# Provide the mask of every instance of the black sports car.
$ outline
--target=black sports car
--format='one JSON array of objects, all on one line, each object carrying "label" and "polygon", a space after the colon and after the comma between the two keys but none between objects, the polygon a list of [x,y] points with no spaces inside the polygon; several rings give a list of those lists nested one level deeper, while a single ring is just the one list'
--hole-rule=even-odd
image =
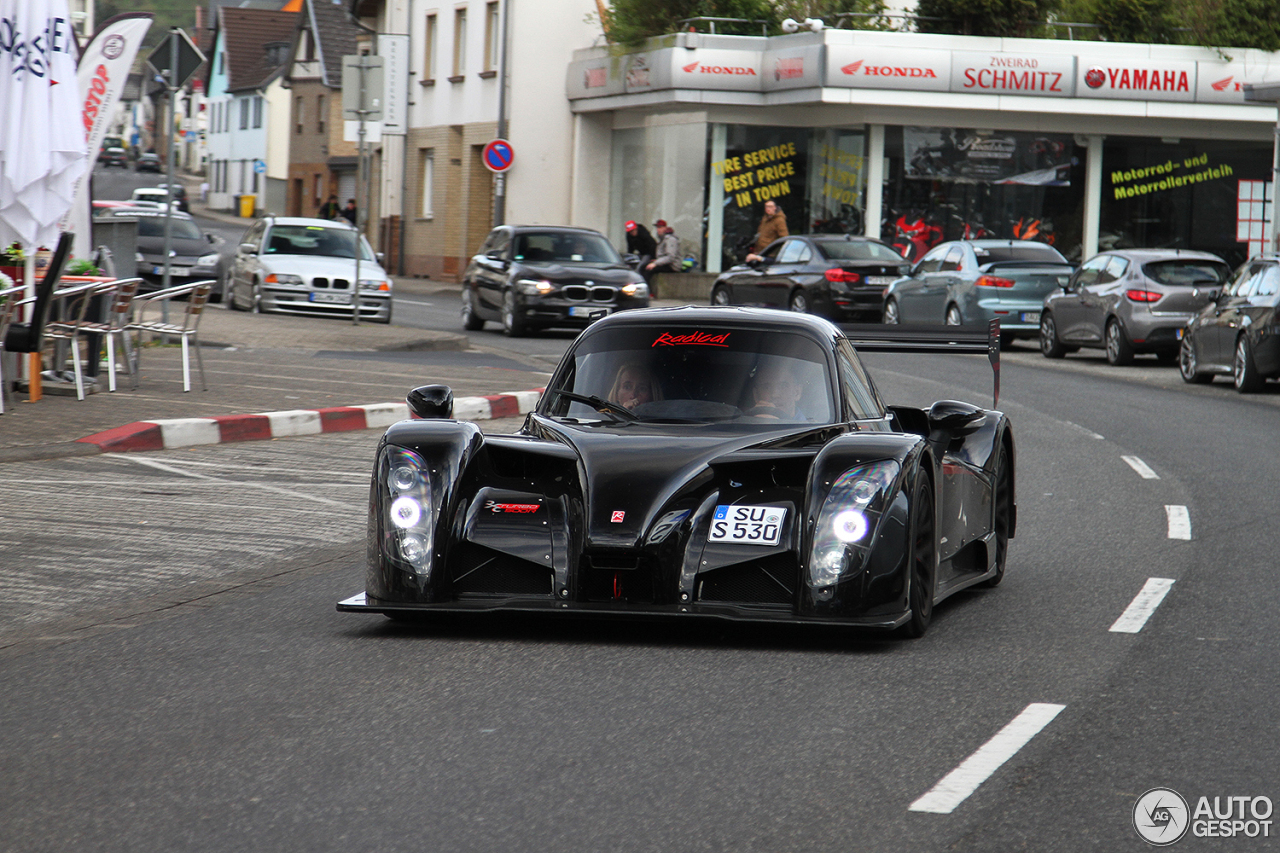
[{"label": "black sports car", "polygon": [[537,329],[555,326],[581,328],[600,317],[619,310],[649,306],[649,287],[641,275],[629,267],[604,235],[589,229],[548,226],[500,226],[492,231],[466,269],[462,286],[461,322],[468,331],[481,330],[487,320],[498,320],[508,336],[520,336]]},{"label": "black sports car", "polygon": [[[847,334],[824,318],[757,309],[681,307],[627,312],[603,318],[581,334],[563,358],[535,409],[515,435],[484,435],[474,423],[451,420],[452,394],[447,385],[422,386],[408,395],[418,418],[391,426],[379,444],[371,484],[365,592],[338,604],[338,609],[404,618],[442,611],[511,611],[826,623],[925,633],[936,601],[972,584],[999,584],[1015,527],[1015,451],[1011,427],[1004,413],[948,400],[926,410],[884,405]],[[887,349],[911,330],[864,327]],[[955,351],[955,331],[938,330],[923,346]],[[998,353],[998,345],[982,337],[977,351]]]},{"label": "black sports car", "polygon": [[874,238],[829,234],[790,236],[767,246],[758,260],[737,265],[720,275],[712,289],[711,303],[723,305],[755,305],[823,315],[835,320],[879,321],[883,308],[883,296],[886,286],[909,272],[911,265],[890,246]]}]

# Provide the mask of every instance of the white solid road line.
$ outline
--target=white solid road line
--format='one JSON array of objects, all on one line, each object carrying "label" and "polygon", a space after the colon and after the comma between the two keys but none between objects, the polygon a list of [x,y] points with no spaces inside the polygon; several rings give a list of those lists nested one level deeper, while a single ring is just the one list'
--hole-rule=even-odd
[{"label": "white solid road line", "polygon": [[1130,456],[1126,455],[1121,457],[1130,467],[1144,479],[1159,479],[1159,477],[1143,460],[1136,456]]},{"label": "white solid road line", "polygon": [[1149,578],[1142,589],[1122,614],[1110,628],[1110,632],[1139,633],[1168,593],[1175,581],[1167,578]]},{"label": "white solid road line", "polygon": [[1042,703],[1034,703],[1029,705],[1013,720],[949,774],[944,777],[929,791],[910,805],[909,811],[949,814],[966,799],[1001,766],[1036,735],[1064,709],[1065,705]]},{"label": "white solid road line", "polygon": [[1172,505],[1165,505],[1168,522],[1168,531],[1167,538],[1174,539],[1191,540],[1191,524],[1188,510],[1186,506]]}]

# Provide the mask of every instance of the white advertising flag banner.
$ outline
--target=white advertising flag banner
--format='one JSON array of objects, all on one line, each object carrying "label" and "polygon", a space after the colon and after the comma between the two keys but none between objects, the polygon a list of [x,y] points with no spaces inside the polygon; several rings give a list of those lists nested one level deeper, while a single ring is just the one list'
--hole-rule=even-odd
[{"label": "white advertising flag banner", "polygon": [[[86,135],[85,150],[91,164],[76,185],[75,200],[64,223],[64,230],[71,230],[76,235],[72,254],[85,259],[92,253],[91,202],[87,177],[109,125],[114,118],[119,99],[131,67],[152,22],[152,13],[133,12],[116,16],[105,22],[84,49],[77,75],[80,109],[78,113]],[[125,260],[124,269],[131,272],[132,266]]]},{"label": "white advertising flag banner", "polygon": [[66,0],[0,0],[0,116],[5,117],[0,123],[0,246],[17,241],[28,247],[52,246],[58,241],[58,223],[72,205],[76,182],[89,165],[75,82],[77,46]]}]

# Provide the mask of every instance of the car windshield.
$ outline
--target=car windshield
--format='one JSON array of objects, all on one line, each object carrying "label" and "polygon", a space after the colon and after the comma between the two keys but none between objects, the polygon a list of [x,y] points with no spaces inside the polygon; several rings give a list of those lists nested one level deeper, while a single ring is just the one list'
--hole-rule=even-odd
[{"label": "car windshield", "polygon": [[[324,256],[355,259],[356,235],[355,230],[313,225],[276,225],[271,228],[266,250],[268,254],[282,254]],[[361,240],[361,261],[375,261],[367,244]]]},{"label": "car windshield", "polygon": [[541,232],[519,233],[515,239],[515,260],[530,262],[571,262],[605,264],[621,264],[621,259],[614,247],[602,235],[586,233]]},{"label": "car windshield", "polygon": [[1069,262],[1055,249],[1045,244],[1027,241],[1010,245],[994,246],[973,246],[979,264],[1018,262],[1025,263],[1047,263],[1064,264]]},{"label": "car windshield", "polygon": [[824,240],[816,243],[827,258],[833,260],[872,261],[881,261],[887,263],[904,263],[902,256],[886,245],[871,241],[835,240],[837,241]]},{"label": "car windshield", "polygon": [[[139,237],[163,237],[165,230],[165,216],[138,216],[137,232]],[[174,217],[172,221],[171,236],[175,239],[189,239],[200,240],[204,237],[195,222],[189,219]]]},{"label": "car windshield", "polygon": [[[616,328],[584,339],[575,350],[572,366],[548,392],[549,415],[573,420],[611,423],[631,418],[613,414],[599,400],[623,407],[643,423],[729,423],[752,430],[771,429],[783,424],[832,424],[835,411],[824,352],[808,337],[783,332],[740,329],[647,326],[642,328]],[[579,400],[556,393],[557,389],[573,393]]]},{"label": "car windshield", "polygon": [[1215,285],[1223,283],[1230,277],[1231,271],[1226,263],[1204,259],[1193,259],[1182,258],[1149,262],[1143,265],[1143,273],[1152,280],[1163,285]]}]

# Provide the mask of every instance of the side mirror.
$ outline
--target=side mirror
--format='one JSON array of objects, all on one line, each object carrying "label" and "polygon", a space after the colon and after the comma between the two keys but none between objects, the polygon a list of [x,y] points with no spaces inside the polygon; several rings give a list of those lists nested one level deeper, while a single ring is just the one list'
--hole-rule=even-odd
[{"label": "side mirror", "polygon": [[453,392],[449,386],[440,384],[434,384],[417,387],[410,391],[406,399],[412,413],[422,419],[448,419],[452,417],[453,411]]},{"label": "side mirror", "polygon": [[257,248],[253,243],[239,243],[238,251],[243,254],[256,254]]},{"label": "side mirror", "polygon": [[487,259],[494,260],[502,260],[502,250],[498,249],[493,249],[486,253],[485,256]]},{"label": "side mirror", "polygon": [[377,252],[375,255],[377,261],[380,265],[384,264],[385,260],[385,253],[381,252]]},{"label": "side mirror", "polygon": [[984,410],[964,402],[945,400],[936,402],[928,410],[929,425],[932,430],[946,432],[953,436],[962,436],[976,431],[986,419]]}]

